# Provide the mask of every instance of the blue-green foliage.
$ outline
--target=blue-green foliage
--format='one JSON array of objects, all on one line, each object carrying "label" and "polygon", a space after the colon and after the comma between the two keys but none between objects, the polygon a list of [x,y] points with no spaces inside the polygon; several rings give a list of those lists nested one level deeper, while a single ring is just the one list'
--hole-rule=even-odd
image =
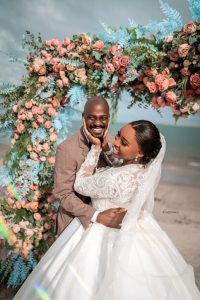
[{"label": "blue-green foliage", "polygon": [[73,106],[78,104],[86,100],[86,94],[85,90],[83,86],[77,84],[77,85],[72,86],[69,90],[68,89],[67,95],[70,99],[70,106],[73,107]]},{"label": "blue-green foliage", "polygon": [[160,0],[160,7],[163,13],[166,17],[166,19],[164,19],[160,22],[155,22],[148,24],[144,26],[138,26],[138,28],[136,28],[136,33],[138,38],[142,37],[143,36],[155,35],[158,41],[173,33],[175,31],[180,29],[183,25],[181,17],[178,11],[170,6],[170,5]]},{"label": "blue-green foliage", "polygon": [[189,6],[191,13],[193,21],[199,22],[200,20],[200,0],[187,0],[189,4]]},{"label": "blue-green foliage", "polygon": [[119,29],[115,30],[110,29],[108,26],[103,23],[102,24],[102,25],[105,30],[105,32],[98,35],[101,40],[106,44],[113,43],[111,44],[119,45],[124,48],[128,46],[130,38],[131,38],[129,33],[126,28],[122,28],[120,27]]},{"label": "blue-green foliage", "polygon": [[40,88],[37,91],[35,95],[37,98],[39,95],[40,99],[44,100],[52,96],[54,92],[55,86],[55,80],[54,76],[50,76],[46,83]]},{"label": "blue-green foliage", "polygon": [[1,283],[2,282],[8,278],[7,285],[9,287],[16,288],[20,286],[25,280],[30,272],[34,269],[37,263],[37,262],[34,257],[32,251],[29,252],[28,260],[26,263],[21,256],[17,253],[13,253],[12,255],[1,261],[0,276]]},{"label": "blue-green foliage", "polygon": [[38,128],[34,130],[33,131],[31,135],[31,140],[33,145],[37,145],[35,144],[45,141],[47,137],[45,128],[41,127]]}]

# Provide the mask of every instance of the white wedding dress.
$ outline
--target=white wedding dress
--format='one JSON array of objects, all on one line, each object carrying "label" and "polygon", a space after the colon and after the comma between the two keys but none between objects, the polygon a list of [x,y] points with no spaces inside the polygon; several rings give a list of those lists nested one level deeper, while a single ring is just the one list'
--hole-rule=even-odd
[{"label": "white wedding dress", "polygon": [[161,164],[165,151],[165,142],[162,136],[162,148],[156,159],[145,168],[135,164],[97,170],[93,176],[100,152],[93,146],[76,176],[75,189],[79,193],[92,197],[92,206],[101,211],[115,207],[124,207],[128,210],[120,230],[108,228],[100,224],[92,223],[86,231],[76,217],[51,247],[38,264],[15,296],[14,300],[34,300],[38,299],[67,300],[200,300],[200,294],[196,286],[192,267],[186,263],[176,248],[154,218],[152,214],[154,198],[154,192],[159,180]]}]

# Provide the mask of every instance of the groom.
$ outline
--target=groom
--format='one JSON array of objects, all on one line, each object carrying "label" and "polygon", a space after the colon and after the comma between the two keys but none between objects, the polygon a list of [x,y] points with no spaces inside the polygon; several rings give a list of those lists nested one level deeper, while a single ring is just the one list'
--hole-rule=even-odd
[{"label": "groom", "polygon": [[[54,180],[54,196],[60,200],[60,205],[57,218],[57,233],[60,234],[67,227],[74,217],[77,217],[85,229],[92,222],[97,222],[112,228],[119,228],[126,211],[122,208],[113,208],[100,212],[98,211],[89,204],[90,198],[81,195],[75,192],[73,188],[76,174],[90,149],[90,143],[82,127],[78,132],[64,141],[57,147]],[[87,129],[91,134],[93,136],[102,140],[105,131],[108,127],[109,119],[109,107],[107,101],[102,97],[96,96],[91,98],[86,102],[83,113],[85,120]],[[101,153],[97,168],[108,166],[104,153]]]}]

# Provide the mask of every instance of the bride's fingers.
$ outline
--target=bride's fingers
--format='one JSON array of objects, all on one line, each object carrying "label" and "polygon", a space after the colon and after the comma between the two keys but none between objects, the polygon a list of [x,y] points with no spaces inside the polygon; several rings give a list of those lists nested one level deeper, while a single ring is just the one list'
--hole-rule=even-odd
[{"label": "bride's fingers", "polygon": [[84,116],[82,119],[83,123],[83,127],[85,132],[88,137],[90,136],[90,134],[88,130],[87,129],[86,124]]}]

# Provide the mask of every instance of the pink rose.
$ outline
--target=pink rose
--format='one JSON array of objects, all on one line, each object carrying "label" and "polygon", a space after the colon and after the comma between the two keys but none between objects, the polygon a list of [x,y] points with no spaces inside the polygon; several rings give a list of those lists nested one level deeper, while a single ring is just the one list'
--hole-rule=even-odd
[{"label": "pink rose", "polygon": [[200,74],[196,73],[195,73],[191,75],[190,78],[190,83],[192,87],[196,88],[200,87]]},{"label": "pink rose", "polygon": [[154,77],[158,74],[157,70],[149,67],[148,66],[145,70],[145,75],[147,75],[149,77],[153,76]]},{"label": "pink rose", "polygon": [[63,86],[68,87],[70,86],[69,79],[67,77],[63,77],[62,80]]},{"label": "pink rose", "polygon": [[25,103],[25,107],[28,109],[30,109],[32,106],[32,102],[30,101],[26,101]]},{"label": "pink rose", "polygon": [[168,83],[168,79],[164,79],[164,81],[159,84],[159,91],[163,92],[164,91],[168,88],[169,84]]},{"label": "pink rose", "polygon": [[44,123],[44,127],[48,129],[52,127],[52,122],[51,121],[47,121]]},{"label": "pink rose", "polygon": [[55,157],[49,157],[48,159],[48,163],[51,164],[55,164]]},{"label": "pink rose", "polygon": [[40,58],[35,58],[33,62],[33,69],[37,74],[41,68],[45,66],[45,62]]},{"label": "pink rose", "polygon": [[17,131],[18,133],[22,133],[24,131],[25,127],[22,123],[21,123],[17,125]]},{"label": "pink rose", "polygon": [[160,107],[165,107],[166,104],[163,98],[161,97],[157,97],[157,102]]},{"label": "pink rose", "polygon": [[146,84],[147,88],[149,89],[150,93],[156,93],[158,91],[158,87],[156,83],[148,81]]},{"label": "pink rose", "polygon": [[59,80],[56,81],[56,83],[57,87],[62,88],[63,88],[63,81],[59,79]]},{"label": "pink rose", "polygon": [[166,37],[164,41],[167,43],[171,42],[173,39],[173,35],[170,35]]},{"label": "pink rose", "polygon": [[39,75],[45,75],[46,73],[46,67],[44,66],[40,68],[38,72]]},{"label": "pink rose", "polygon": [[165,76],[161,74],[159,74],[155,76],[155,82],[158,86],[159,84],[160,86],[161,82],[162,84],[165,79]]},{"label": "pink rose", "polygon": [[46,161],[46,157],[44,156],[40,156],[39,159],[40,161],[45,162]]},{"label": "pink rose", "polygon": [[37,113],[40,115],[44,114],[44,110],[42,105],[41,104],[38,108]]},{"label": "pink rose", "polygon": [[59,57],[63,57],[65,54],[67,50],[64,48],[60,46],[59,48],[58,46],[58,53]]},{"label": "pink rose", "polygon": [[25,232],[25,234],[29,237],[31,237],[34,233],[35,232],[31,229],[27,229]]},{"label": "pink rose", "polygon": [[32,124],[32,128],[34,128],[36,129],[40,126],[36,123],[38,122],[33,122]]},{"label": "pink rose", "polygon": [[94,68],[96,69],[100,69],[101,67],[101,63],[96,62],[95,64],[94,62]]},{"label": "pink rose", "polygon": [[177,98],[176,94],[172,91],[168,91],[165,95],[166,100],[171,103],[175,103],[177,99]]},{"label": "pink rose", "polygon": [[68,71],[74,71],[75,70],[75,66],[71,65],[67,65],[66,68]]},{"label": "pink rose", "polygon": [[60,103],[58,99],[55,97],[54,96],[52,103],[53,107],[60,107]]},{"label": "pink rose", "polygon": [[178,53],[172,51],[168,51],[167,54],[170,59],[170,60],[175,61],[176,61],[180,58],[179,57]]},{"label": "pink rose", "polygon": [[45,50],[43,50],[42,49],[41,54],[45,59],[50,60],[52,57],[52,55]]},{"label": "pink rose", "polygon": [[12,231],[15,233],[18,233],[20,230],[20,226],[16,224],[12,227]]},{"label": "pink rose", "polygon": [[185,24],[183,28],[183,31],[186,33],[190,34],[195,32],[197,27],[195,23],[194,22],[190,22],[186,24]]},{"label": "pink rose", "polygon": [[184,60],[183,63],[184,67],[188,67],[190,65],[190,61],[188,60]]},{"label": "pink rose", "polygon": [[33,106],[32,109],[32,114],[34,115],[38,113],[38,107],[37,106]]},{"label": "pink rose", "polygon": [[35,152],[30,152],[30,158],[34,160],[37,160],[38,156],[39,155]]},{"label": "pink rose", "polygon": [[151,100],[151,104],[153,108],[158,109],[160,107],[157,102],[157,96],[153,96]]},{"label": "pink rose", "polygon": [[47,77],[45,76],[39,76],[39,81],[42,85],[43,84],[47,81]]},{"label": "pink rose", "polygon": [[44,122],[44,118],[42,116],[38,116],[37,121],[39,124],[43,124]]},{"label": "pink rose", "polygon": [[110,49],[110,51],[113,55],[117,53],[122,53],[123,51],[123,49],[118,45],[113,45]]},{"label": "pink rose", "polygon": [[67,46],[67,50],[70,51],[74,49],[75,48],[75,44],[73,42],[71,43]]},{"label": "pink rose", "polygon": [[122,56],[120,59],[120,64],[125,67],[128,65],[130,60],[129,61],[129,56]]},{"label": "pink rose", "polygon": [[170,62],[168,66],[169,70],[171,70],[175,68],[175,63],[174,62]]},{"label": "pink rose", "polygon": [[103,41],[99,40],[95,42],[93,46],[93,49],[97,51],[102,51],[103,47],[104,49],[104,45]]},{"label": "pink rose", "polygon": [[30,209],[33,210],[37,210],[39,205],[38,202],[31,202],[30,205]]},{"label": "pink rose", "polygon": [[58,64],[56,62],[53,66],[53,72],[57,74],[57,72],[58,74],[60,70]]},{"label": "pink rose", "polygon": [[49,116],[56,116],[57,114],[56,110],[52,107],[50,107],[49,106],[48,111]]},{"label": "pink rose", "polygon": [[51,42],[51,46],[55,46],[53,47],[58,46],[60,45],[60,43],[58,39],[52,39]]},{"label": "pink rose", "polygon": [[71,40],[68,38],[64,38],[63,43],[66,47],[67,46],[70,44]]},{"label": "pink rose", "polygon": [[113,74],[115,69],[114,68],[113,64],[109,63],[107,63],[106,66],[106,70],[107,70],[109,74]]},{"label": "pink rose", "polygon": [[169,72],[169,68],[166,67],[162,72],[162,75],[167,76],[165,75],[169,75],[170,71]]},{"label": "pink rose", "polygon": [[181,75],[185,76],[189,76],[191,73],[191,71],[186,67],[187,68],[183,68],[180,70],[181,74]]},{"label": "pink rose", "polygon": [[34,219],[37,221],[41,221],[42,219],[41,215],[38,213],[34,213]]},{"label": "pink rose", "polygon": [[191,48],[191,46],[189,44],[185,43],[181,45],[180,45],[178,49],[178,53],[180,57],[184,57],[187,56],[188,53]]}]

